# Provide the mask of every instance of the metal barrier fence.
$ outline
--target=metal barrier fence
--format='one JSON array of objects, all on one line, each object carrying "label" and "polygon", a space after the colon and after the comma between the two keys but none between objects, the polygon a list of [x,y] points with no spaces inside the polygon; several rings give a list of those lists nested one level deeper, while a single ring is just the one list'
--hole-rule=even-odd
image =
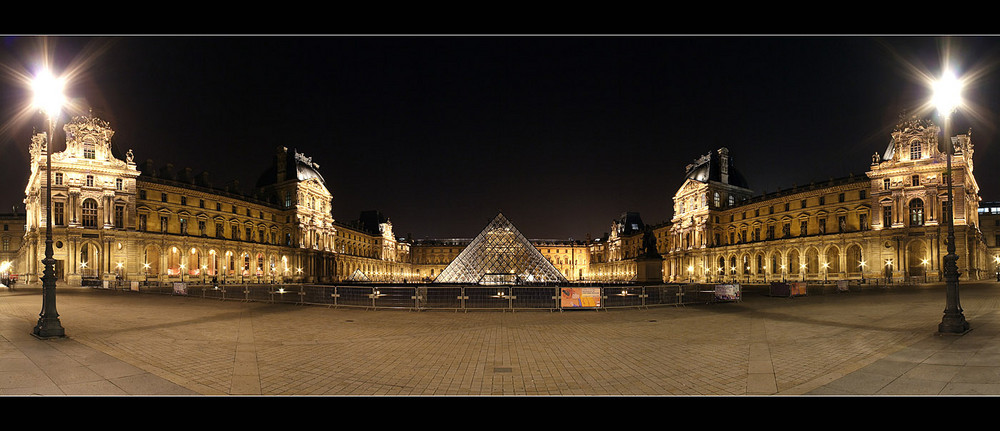
[{"label": "metal barrier fence", "polygon": [[[437,310],[552,310],[634,308],[719,302],[713,289],[715,284],[606,285],[586,284],[564,286],[515,286],[439,285],[428,284],[390,285],[359,284],[345,285],[277,284],[219,284],[146,282],[122,281],[118,280],[97,284],[97,288],[146,293],[170,294],[221,300],[229,300],[376,309]],[[844,291],[877,290],[906,287],[911,284],[860,283],[855,281],[849,285],[849,289],[838,289],[834,283],[808,284],[808,294],[820,294]],[[768,285],[744,285],[741,289],[767,294]]]}]

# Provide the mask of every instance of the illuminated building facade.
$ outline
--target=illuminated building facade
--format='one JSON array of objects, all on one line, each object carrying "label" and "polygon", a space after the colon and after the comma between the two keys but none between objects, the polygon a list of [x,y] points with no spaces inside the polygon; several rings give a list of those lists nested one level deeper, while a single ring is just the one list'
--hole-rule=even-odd
[{"label": "illuminated building facade", "polygon": [[[357,220],[342,222],[332,218],[333,200],[316,161],[292,149],[277,147],[272,166],[260,176],[250,196],[239,191],[238,184],[214,187],[205,173],[135,163],[130,150],[122,155],[111,142],[114,132],[107,122],[92,116],[80,116],[66,124],[66,150],[52,154],[53,235],[57,278],[72,285],[102,280],[260,282],[336,282],[355,279],[378,282],[425,282],[437,279],[475,239],[417,239],[396,237],[390,219],[377,211],[364,211]],[[566,281],[629,282],[637,279],[641,262],[652,247],[662,258],[662,282],[685,282],[871,279],[940,279],[950,205],[946,191],[945,157],[937,150],[939,128],[928,121],[901,119],[885,151],[875,154],[867,172],[755,195],[725,147],[708,153],[687,166],[684,178],[673,198],[673,216],[669,221],[647,226],[636,212],[626,212],[611,222],[609,233],[599,238],[583,240],[527,240]],[[979,211],[979,189],[973,174],[973,146],[969,134],[954,136],[954,217],[959,268],[963,279],[994,277],[1000,268],[1000,211]],[[13,261],[13,271],[31,282],[41,277],[44,242],[45,132],[30,140],[31,172],[25,191],[25,213],[3,218],[1,260]]]},{"label": "illuminated building facade", "polygon": [[[939,128],[929,122],[910,118],[899,122],[884,153],[874,155],[868,172],[754,196],[742,176],[735,176],[726,148],[710,154],[689,165],[686,180],[674,197],[675,214],[665,236],[664,272],[666,281],[727,281],[760,282],[787,280],[891,279],[896,280],[917,279],[940,280],[951,204],[947,200],[945,155],[937,151]],[[953,158],[954,216],[959,269],[964,279],[978,279],[993,273],[978,221],[979,188],[973,175],[973,147],[969,134],[952,137],[957,152]]]}]

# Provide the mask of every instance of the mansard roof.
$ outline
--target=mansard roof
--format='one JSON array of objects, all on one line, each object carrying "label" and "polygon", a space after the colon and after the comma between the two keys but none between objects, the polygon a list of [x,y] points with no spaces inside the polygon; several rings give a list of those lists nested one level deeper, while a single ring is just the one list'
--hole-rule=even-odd
[{"label": "mansard roof", "polygon": [[[694,180],[705,183],[710,181],[723,182],[722,173],[722,158],[718,151],[712,151],[698,159],[694,163],[687,166],[685,178]],[[742,173],[736,169],[733,163],[733,158],[729,155],[726,162],[728,166],[728,184],[743,188],[749,189],[749,185]]]}]

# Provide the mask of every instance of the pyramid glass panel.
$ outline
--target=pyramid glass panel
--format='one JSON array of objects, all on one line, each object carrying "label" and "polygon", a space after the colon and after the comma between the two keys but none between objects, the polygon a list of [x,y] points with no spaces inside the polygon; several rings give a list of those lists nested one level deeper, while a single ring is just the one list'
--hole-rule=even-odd
[{"label": "pyramid glass panel", "polygon": [[474,240],[435,278],[436,283],[511,284],[566,282],[562,275],[502,214],[498,214]]}]

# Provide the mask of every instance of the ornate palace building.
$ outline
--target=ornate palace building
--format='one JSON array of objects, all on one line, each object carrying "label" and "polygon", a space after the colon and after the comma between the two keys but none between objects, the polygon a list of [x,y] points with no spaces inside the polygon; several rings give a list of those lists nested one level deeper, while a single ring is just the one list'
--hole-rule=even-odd
[{"label": "ornate palace building", "polygon": [[[939,128],[926,120],[901,119],[884,152],[875,154],[866,172],[756,196],[726,148],[711,151],[690,164],[673,199],[673,218],[648,226],[636,212],[626,212],[611,222],[609,234],[586,240],[527,240],[566,282],[690,282],[870,279],[941,279],[948,217],[954,217],[959,268],[963,279],[994,277],[1000,269],[1000,243],[990,245],[980,227],[979,216],[990,217],[990,232],[1000,230],[999,210],[979,211],[979,189],[973,174],[973,147],[969,133],[949,138],[956,148],[953,162],[954,206],[947,200],[945,158],[938,150]],[[134,162],[131,150],[122,155],[111,141],[114,132],[109,123],[90,115],[77,117],[66,125],[66,150],[52,154],[52,219],[57,278],[71,285],[111,279],[170,281],[271,282],[432,282],[475,240],[471,239],[417,239],[396,237],[389,219],[377,211],[364,211],[357,220],[338,222],[332,217],[333,201],[317,162],[293,149],[276,148],[272,166],[260,176],[250,195],[241,193],[236,183],[216,188],[206,174]],[[25,213],[3,214],[1,260],[25,281],[36,281],[41,276],[45,231],[45,159],[49,157],[46,133],[36,133],[30,142],[31,172],[25,191]],[[651,255],[663,261],[653,280],[643,277]]]}]

